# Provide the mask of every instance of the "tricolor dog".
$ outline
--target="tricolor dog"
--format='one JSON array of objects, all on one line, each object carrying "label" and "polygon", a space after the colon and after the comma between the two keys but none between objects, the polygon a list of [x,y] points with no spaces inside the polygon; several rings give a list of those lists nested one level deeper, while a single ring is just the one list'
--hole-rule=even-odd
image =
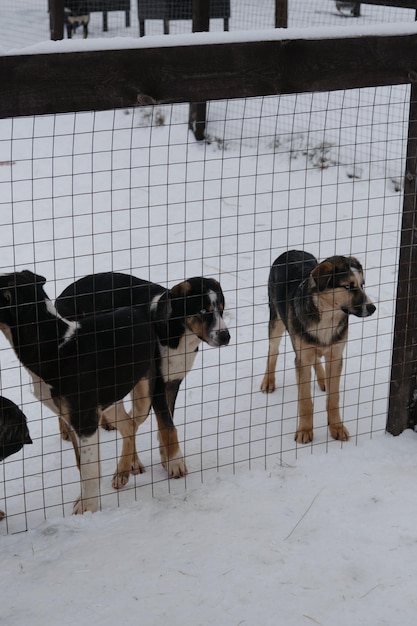
[{"label": "tricolor dog", "polygon": [[[333,438],[346,441],[350,436],[342,422],[339,407],[339,391],[344,349],[348,335],[349,316],[366,317],[373,315],[376,309],[364,291],[364,273],[360,263],[355,257],[333,256],[319,263],[314,256],[306,252],[294,250],[284,253],[275,260],[270,271],[268,286],[270,318],[269,325],[269,349],[266,369],[261,388],[265,392],[272,392],[275,388],[275,373],[280,341],[285,329],[289,333],[295,353],[295,361],[298,390],[298,411],[299,421],[294,439],[299,443],[307,443],[313,440],[313,404],[311,394],[311,369],[315,370],[319,387],[327,392],[327,410],[329,431]],[[321,361],[323,356],[325,361],[324,370]]]},{"label": "tricolor dog", "polygon": [[25,269],[24,271],[0,275],[0,327],[8,338],[17,356],[32,378],[35,396],[64,419],[73,438],[81,477],[81,495],[74,505],[73,513],[96,511],[99,505],[99,468],[98,425],[102,411],[125,397],[134,386],[140,385],[143,379],[152,391],[155,340],[153,328],[147,316],[138,308],[120,308],[109,313],[86,317],[78,321],[67,320],[58,313],[43,289],[46,279]]},{"label": "tricolor dog", "polygon": [[132,412],[127,414],[121,401],[105,412],[105,421],[116,427],[122,436],[122,451],[113,480],[113,488],[120,488],[128,482],[130,474],[137,474],[146,471],[137,454],[135,438],[138,427],[147,417],[152,406],[156,415],[162,464],[170,477],[182,477],[188,472],[178,440],[177,431],[173,421],[176,398],[182,381],[192,367],[201,341],[216,347],[228,345],[231,337],[223,319],[224,297],[220,284],[212,278],[194,277],[167,289],[157,284],[123,273],[105,272],[86,276],[67,287],[56,300],[56,309],[66,318],[81,321],[85,316],[115,310],[119,307],[135,307],[147,312],[151,320],[157,341],[155,356],[155,387],[151,393],[145,380],[140,381],[132,391]]}]

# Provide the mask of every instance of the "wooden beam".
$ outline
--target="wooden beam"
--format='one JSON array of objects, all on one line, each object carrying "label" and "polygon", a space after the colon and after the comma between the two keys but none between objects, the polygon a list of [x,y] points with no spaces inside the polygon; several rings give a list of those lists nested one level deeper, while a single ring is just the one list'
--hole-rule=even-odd
[{"label": "wooden beam", "polygon": [[60,53],[51,54],[7,56],[0,57],[0,118],[53,113],[114,109],[142,104],[191,102],[289,93],[312,92],[409,83],[417,80],[417,35],[395,35],[391,36],[366,36],[337,39],[304,40],[300,39],[208,44],[186,46]]},{"label": "wooden beam", "polygon": [[405,176],[404,181],[404,195],[398,276],[395,325],[394,330],[389,406],[387,422],[387,429],[391,434],[398,435],[406,428],[417,426],[417,84],[412,84],[411,95]]},{"label": "wooden beam", "polygon": [[[190,104],[189,117],[189,127],[192,131],[197,141],[203,141],[206,137],[206,123],[207,103],[203,101],[204,102],[193,102]],[[192,28],[193,32],[205,32],[209,31],[210,21],[210,0],[192,0]]]},{"label": "wooden beam", "polygon": [[398,8],[413,9],[417,9],[417,0],[360,0],[360,4],[365,4],[383,6]]}]

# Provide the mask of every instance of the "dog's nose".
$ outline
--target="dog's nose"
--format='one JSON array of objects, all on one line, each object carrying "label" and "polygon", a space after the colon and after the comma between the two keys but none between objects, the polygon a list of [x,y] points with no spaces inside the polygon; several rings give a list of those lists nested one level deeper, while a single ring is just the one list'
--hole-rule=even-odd
[{"label": "dog's nose", "polygon": [[366,309],[369,317],[370,316],[374,314],[373,313],[376,311],[376,307],[371,303],[366,305]]},{"label": "dog's nose", "polygon": [[218,338],[219,344],[220,346],[227,345],[229,344],[230,340],[230,334],[228,330],[227,329],[223,329],[218,332]]}]

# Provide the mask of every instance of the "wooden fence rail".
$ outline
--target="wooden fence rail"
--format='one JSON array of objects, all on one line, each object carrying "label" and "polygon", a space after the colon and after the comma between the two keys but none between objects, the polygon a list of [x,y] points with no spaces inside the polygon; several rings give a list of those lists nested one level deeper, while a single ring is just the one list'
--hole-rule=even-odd
[{"label": "wooden fence rail", "polygon": [[0,118],[119,108],[154,103],[202,102],[213,100],[403,84],[412,83],[412,97],[408,141],[400,262],[389,409],[387,427],[394,435],[417,423],[417,133],[417,27],[409,24],[402,34],[384,35],[366,34],[323,39],[310,37],[291,36],[291,31],[278,31],[265,41],[251,41],[247,33],[246,40],[236,41],[236,35],[224,34],[222,41],[206,33],[189,35],[185,45],[170,45],[168,41],[151,47],[148,42],[129,40],[130,48],[115,50],[70,51],[45,54],[0,56]]}]

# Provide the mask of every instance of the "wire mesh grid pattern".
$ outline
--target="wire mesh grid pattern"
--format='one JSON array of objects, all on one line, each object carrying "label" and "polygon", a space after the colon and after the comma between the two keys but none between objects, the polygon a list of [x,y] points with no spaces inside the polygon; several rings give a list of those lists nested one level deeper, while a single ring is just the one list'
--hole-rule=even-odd
[{"label": "wire mesh grid pattern", "polygon": [[[367,24],[413,21],[415,17],[414,10],[385,6],[361,5],[359,18],[350,18],[337,10],[335,0],[312,0],[308,2],[301,0],[288,0],[288,27],[306,27],[339,26],[349,28]],[[31,45],[50,39],[49,20],[46,0],[2,0],[2,20],[0,24],[0,46],[7,50]],[[158,0],[153,3],[130,0],[130,25],[126,26],[125,10],[109,11],[107,22],[107,30],[103,31],[103,12],[97,11],[91,12],[88,28],[88,38],[127,37],[137,38],[139,34],[138,6],[166,4],[165,0]],[[230,0],[230,17],[228,27],[230,31],[261,29],[272,29],[275,25],[275,0]],[[169,33],[175,35],[191,32],[192,24],[190,19],[175,19],[169,21]],[[150,36],[164,34],[163,19],[148,19],[145,24],[145,34]],[[210,31],[221,32],[224,28],[224,19],[210,19]],[[103,5],[103,0],[88,0],[89,6],[98,6]],[[74,36],[81,39],[83,30],[80,26]],[[189,5],[187,1],[187,15],[189,15]],[[174,5],[179,6],[182,2],[175,2]]]},{"label": "wire mesh grid pattern", "polygon": [[[44,289],[52,300],[69,284],[85,274],[110,270],[130,273],[170,288],[190,276],[211,276],[220,281],[226,298],[225,320],[232,336],[231,345],[218,349],[203,344],[192,370],[183,381],[176,405],[175,420],[189,472],[185,482],[202,480],[208,471],[231,471],[293,462],[298,455],[342,445],[327,434],[324,393],[314,389],[315,425],[314,443],[304,446],[295,445],[297,398],[293,352],[288,337],[283,342],[277,368],[277,390],[272,395],[259,392],[268,348],[267,280],[271,263],[284,249],[305,249],[321,259],[334,254],[356,255],[365,267],[367,290],[377,306],[377,314],[368,320],[352,321],[341,383],[341,410],[353,441],[385,429],[395,300],[409,88],[397,87],[209,103],[206,143],[196,143],[188,129],[188,106],[183,105],[5,120],[0,122],[0,195],[1,273],[28,268],[48,278]],[[57,417],[32,396],[30,377],[18,362],[5,337],[0,339],[1,393],[18,404],[27,416],[33,444],[1,465],[0,501],[8,513],[0,532],[17,532],[33,526],[46,517],[69,514],[80,487],[72,446],[60,438]],[[125,504],[158,490],[183,489],[185,481],[170,481],[160,463],[156,427],[152,416],[140,427],[136,445],[147,472],[131,478],[124,490],[112,490],[111,480],[120,451],[120,439],[115,432],[100,431],[101,505],[105,507]]]}]

